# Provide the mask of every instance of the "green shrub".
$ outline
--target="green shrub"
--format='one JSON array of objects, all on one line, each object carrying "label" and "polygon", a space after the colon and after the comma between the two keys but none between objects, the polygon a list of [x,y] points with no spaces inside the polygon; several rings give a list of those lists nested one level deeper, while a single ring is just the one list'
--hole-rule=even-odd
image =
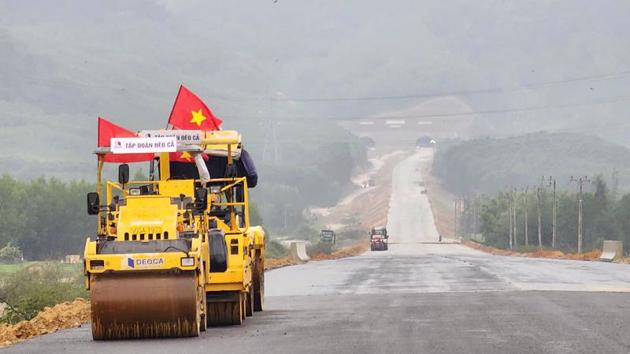
[{"label": "green shrub", "polygon": [[279,242],[274,240],[271,240],[267,239],[265,253],[265,257],[268,258],[280,258],[285,256],[288,254],[288,250]]},{"label": "green shrub", "polygon": [[11,264],[21,262],[23,259],[22,251],[19,248],[19,247],[12,245],[10,241],[6,246],[0,249],[0,263]]},{"label": "green shrub", "polygon": [[0,287],[0,300],[8,304],[0,321],[7,323],[15,323],[33,318],[46,307],[81,297],[87,298],[88,294],[84,287],[84,279],[80,268],[54,263],[37,263],[7,276]]}]

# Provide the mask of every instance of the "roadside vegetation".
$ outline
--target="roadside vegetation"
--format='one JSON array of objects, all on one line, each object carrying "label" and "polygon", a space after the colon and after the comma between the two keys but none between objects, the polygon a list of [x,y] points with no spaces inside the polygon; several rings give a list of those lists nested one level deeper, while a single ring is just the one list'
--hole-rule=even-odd
[{"label": "roadside vegetation", "polygon": [[86,215],[85,206],[85,194],[94,189],[93,185],[84,181],[65,182],[54,178],[47,179],[41,178],[28,181],[20,181],[6,175],[0,178],[0,247],[4,247],[10,244],[16,246],[26,260],[58,260],[69,254],[80,254],[83,248],[86,236],[95,230],[96,219]]},{"label": "roadside vegetation", "polygon": [[[583,186],[583,233],[582,252],[601,248],[603,240],[623,240],[626,254],[630,248],[630,194],[624,194],[630,187],[630,149],[610,143],[596,137],[565,133],[547,133],[542,132],[507,138],[490,138],[448,143],[437,152],[432,171],[457,198],[457,234],[493,247],[510,248],[510,228],[514,234],[512,247],[516,250],[531,251],[541,248],[570,252],[577,252],[579,186],[576,179],[580,177],[588,177]],[[553,181],[556,181],[557,229],[555,248],[553,244]],[[541,217],[541,242],[538,241],[538,212],[539,208]],[[525,237],[527,223],[527,242]]]},{"label": "roadside vegetation", "polygon": [[273,240],[269,238],[266,238],[265,253],[266,251],[265,257],[271,259],[275,259],[284,257],[288,255],[288,251],[286,247],[283,246],[280,242]]},{"label": "roadside vegetation", "polygon": [[0,317],[0,322],[13,324],[23,320],[29,320],[33,318],[43,309],[65,301],[71,301],[79,297],[87,298],[87,292],[84,287],[84,278],[80,264],[64,264],[48,262],[34,262],[22,265],[20,269],[16,267],[13,271],[0,274],[0,301],[4,303],[3,313]]},{"label": "roadside vegetation", "polygon": [[[630,149],[608,142],[596,137],[567,133],[550,133],[541,132],[506,138],[491,138],[477,139],[456,143],[451,143],[438,149],[433,166],[433,173],[442,180],[450,191],[459,196],[478,194],[492,194],[512,187],[521,188],[538,184],[542,176],[553,176],[559,182],[558,187],[562,189],[575,188],[569,182],[571,176],[595,176],[601,173],[607,181],[611,180],[614,172],[619,189],[630,188]],[[613,193],[617,188],[610,183]]]},{"label": "roadside vegetation", "polygon": [[[510,210],[516,215],[515,234],[512,248],[523,251],[532,251],[540,248],[559,250],[565,252],[576,252],[578,240],[578,192],[563,190],[557,192],[557,231],[555,247],[552,247],[553,229],[553,195],[549,188],[541,188],[537,198],[535,191],[513,190],[504,190],[493,196],[479,196],[462,200],[458,226],[461,236],[498,248],[509,248],[510,232]],[[630,193],[615,198],[611,196],[609,188],[601,176],[596,176],[582,194],[583,206],[583,237],[582,252],[588,252],[594,249],[601,249],[603,240],[622,240],[625,252],[630,252]],[[539,206],[541,218],[541,245],[538,239],[538,210]],[[527,242],[525,234],[527,222]]]}]

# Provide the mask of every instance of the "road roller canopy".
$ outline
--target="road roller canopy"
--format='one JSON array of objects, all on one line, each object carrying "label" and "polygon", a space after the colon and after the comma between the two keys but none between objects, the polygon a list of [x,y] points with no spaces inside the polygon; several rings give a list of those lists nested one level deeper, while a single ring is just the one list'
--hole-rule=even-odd
[{"label": "road roller canopy", "polygon": [[153,167],[153,160],[159,157],[160,165],[160,175],[167,179],[171,177],[169,169],[163,168],[172,160],[195,164],[197,171],[197,175],[189,178],[199,180],[203,183],[209,182],[211,176],[205,162],[210,157],[225,157],[227,165],[233,165],[234,160],[239,160],[242,154],[241,137],[237,131],[171,130],[143,130],[132,136],[120,137],[112,136],[106,144],[100,146],[95,152],[99,158],[99,164],[98,168],[99,182],[103,164],[109,162],[121,163],[134,162],[144,162],[151,161]]},{"label": "road roller canopy", "polygon": [[[136,157],[141,154],[152,154],[182,152],[191,154],[198,153],[204,153],[211,156],[221,156],[225,157],[229,154],[234,158],[239,159],[241,152],[241,136],[237,131],[229,130],[214,131],[192,130],[141,130],[136,137],[111,137],[109,147],[100,147],[94,152],[99,156],[104,157],[110,155],[121,155],[121,159],[112,162],[124,162],[124,155],[130,156],[129,162],[139,161],[132,158],[132,155]],[[104,162],[108,162],[106,158]]]}]

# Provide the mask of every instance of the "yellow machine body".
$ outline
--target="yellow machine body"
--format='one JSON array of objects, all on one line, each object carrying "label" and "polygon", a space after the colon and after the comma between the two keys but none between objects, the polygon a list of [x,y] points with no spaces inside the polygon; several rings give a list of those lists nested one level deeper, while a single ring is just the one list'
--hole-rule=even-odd
[{"label": "yellow machine body", "polygon": [[[103,159],[99,158],[98,197],[105,202],[99,207],[97,237],[87,239],[84,252],[86,283],[92,298],[92,332],[94,339],[196,336],[208,326],[241,324],[245,317],[262,310],[264,295],[264,252],[265,236],[262,227],[249,225],[249,207],[247,177],[229,177],[201,181],[197,179],[171,179],[169,155],[162,152],[155,160],[159,162],[159,177],[151,181],[129,181],[124,184],[100,180]],[[235,132],[218,134],[205,132],[204,143],[214,151],[224,149],[228,167],[235,163],[231,154],[240,143]]]}]

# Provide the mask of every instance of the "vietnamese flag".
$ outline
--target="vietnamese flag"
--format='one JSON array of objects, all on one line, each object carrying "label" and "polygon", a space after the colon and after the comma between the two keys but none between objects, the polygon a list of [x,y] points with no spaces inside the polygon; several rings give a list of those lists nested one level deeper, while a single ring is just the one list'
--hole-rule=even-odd
[{"label": "vietnamese flag", "polygon": [[[177,129],[188,130],[219,130],[222,120],[216,117],[213,113],[201,99],[192,92],[181,84],[169,118],[168,123]],[[193,156],[187,152],[170,153],[170,160],[178,162],[194,162]],[[209,158],[204,154],[204,160]]]},{"label": "vietnamese flag", "polygon": [[[98,117],[98,132],[97,147],[110,147],[110,139],[114,137],[118,138],[133,137],[138,137],[137,133],[133,132],[114,124],[107,120],[100,117]],[[115,154],[109,153],[104,155],[104,161],[107,162],[123,163],[132,162],[140,162],[149,161],[154,157],[154,153],[130,154]]]},{"label": "vietnamese flag", "polygon": [[179,90],[168,121],[174,128],[185,130],[219,130],[223,120],[216,117],[203,101],[192,92],[182,85]]}]

